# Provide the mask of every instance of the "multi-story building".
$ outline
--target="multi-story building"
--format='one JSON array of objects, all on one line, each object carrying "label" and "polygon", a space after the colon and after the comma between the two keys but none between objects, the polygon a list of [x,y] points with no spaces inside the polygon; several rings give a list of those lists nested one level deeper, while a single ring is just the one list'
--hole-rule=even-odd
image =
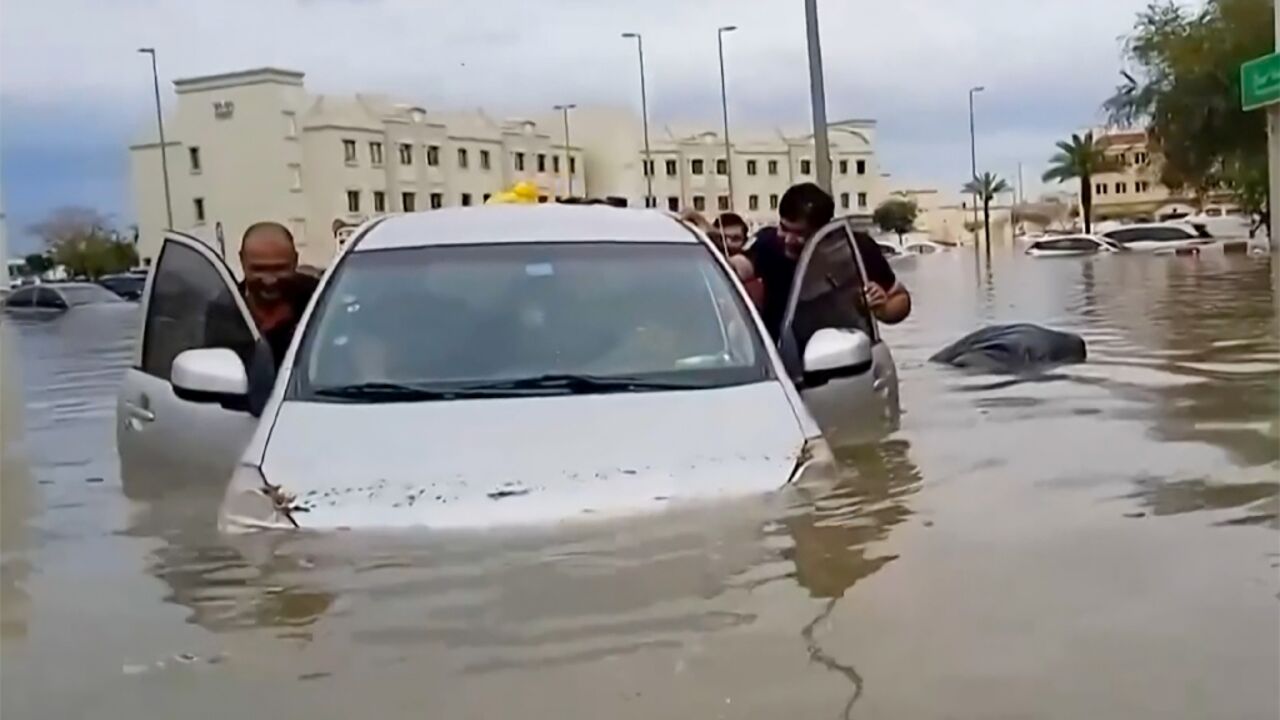
[{"label": "multi-story building", "polygon": [[[1160,183],[1161,157],[1144,130],[1104,130],[1095,131],[1095,137],[1109,159],[1113,160],[1117,167],[1115,171],[1093,175],[1093,214],[1095,220],[1161,219],[1195,213],[1201,202],[1190,189],[1175,191]],[[1202,200],[1218,203],[1231,201],[1232,195],[1227,189],[1220,189]]]},{"label": "multi-story building", "polygon": [[[559,113],[498,121],[481,112],[438,112],[372,95],[332,96],[307,94],[301,72],[266,68],[174,81],[177,103],[165,123],[173,227],[195,235],[221,250],[234,268],[243,231],[255,221],[276,220],[292,229],[303,263],[324,266],[336,251],[335,221],[350,225],[380,214],[482,204],[491,194],[522,180],[537,184],[546,199],[574,195],[618,198],[637,208],[648,204],[650,182],[654,207],[673,210],[693,208],[712,215],[732,208],[756,224],[775,221],[779,199],[789,185],[816,178],[812,134],[783,132],[734,132],[728,156],[720,131],[697,128],[656,127],[651,134],[648,159],[639,115],[627,110],[585,107],[572,110],[567,120]],[[838,213],[869,215],[884,195],[874,144],[875,121],[851,120],[830,124],[833,187]],[[153,129],[149,138],[131,147],[132,175],[142,258],[153,258],[168,222],[158,137]]]}]

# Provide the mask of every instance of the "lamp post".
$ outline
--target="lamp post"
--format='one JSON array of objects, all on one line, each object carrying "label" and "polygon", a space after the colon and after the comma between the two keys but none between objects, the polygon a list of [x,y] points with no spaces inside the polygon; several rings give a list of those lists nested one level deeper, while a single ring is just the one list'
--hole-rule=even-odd
[{"label": "lamp post", "polygon": [[647,101],[644,58],[642,37],[640,33],[628,32],[622,34],[622,38],[635,38],[637,45],[639,68],[644,150],[644,156],[648,171],[644,173],[646,181],[646,207],[656,207],[656,200],[653,194],[653,175],[656,171],[651,154],[647,108]]},{"label": "lamp post", "polygon": [[[977,176],[976,167],[976,140],[974,106],[974,95],[985,90],[985,86],[976,86],[969,89],[968,96],[969,120],[969,125],[971,145],[971,180],[976,180]],[[976,192],[972,195],[973,209],[973,220],[975,227],[974,234],[975,248],[978,236],[976,227],[978,220],[977,204],[978,200]]]},{"label": "lamp post", "polygon": [[825,101],[825,93],[817,11],[817,0],[805,0],[805,11],[809,69],[811,88],[811,99],[816,168],[818,185],[828,193],[832,193],[830,154],[828,140]]},{"label": "lamp post", "polygon": [[150,56],[152,70],[156,117],[160,148],[167,223],[167,229],[173,229],[173,219],[170,186],[167,158],[167,145],[165,137],[159,87],[156,52],[154,48],[139,48],[138,52]]},{"label": "lamp post", "polygon": [[735,31],[737,26],[728,25],[718,28],[717,37],[722,103],[722,113],[724,133],[724,143],[730,212],[735,208],[734,198],[731,148],[727,107],[727,90],[726,86],[723,44],[724,34]]},{"label": "lamp post", "polygon": [[567,197],[573,197],[573,181],[572,162],[570,150],[569,117],[569,110],[576,108],[576,104],[564,104],[562,105],[555,105],[553,109],[562,112],[564,131],[565,159],[565,169],[567,176]]}]

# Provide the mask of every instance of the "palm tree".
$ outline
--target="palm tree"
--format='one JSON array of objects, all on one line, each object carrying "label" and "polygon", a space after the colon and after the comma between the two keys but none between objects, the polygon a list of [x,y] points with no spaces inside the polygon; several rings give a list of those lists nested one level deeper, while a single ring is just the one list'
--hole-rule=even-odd
[{"label": "palm tree", "polygon": [[989,172],[984,172],[965,185],[962,189],[964,193],[974,195],[982,203],[986,250],[989,256],[991,245],[990,218],[990,204],[1001,193],[1009,192],[1011,188],[1005,180]]},{"label": "palm tree", "polygon": [[1082,136],[1074,133],[1069,141],[1060,141],[1055,144],[1059,151],[1050,158],[1050,168],[1041,176],[1044,182],[1055,181],[1061,183],[1073,179],[1080,180],[1081,213],[1083,217],[1085,233],[1092,232],[1091,215],[1093,200],[1093,187],[1092,178],[1096,174],[1115,170],[1116,163],[1106,156],[1101,145],[1095,142],[1092,132],[1088,132]]}]

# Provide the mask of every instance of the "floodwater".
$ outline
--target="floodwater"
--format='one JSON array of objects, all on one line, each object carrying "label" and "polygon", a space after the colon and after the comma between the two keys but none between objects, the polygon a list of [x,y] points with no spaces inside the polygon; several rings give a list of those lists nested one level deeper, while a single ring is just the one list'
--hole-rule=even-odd
[{"label": "floodwater", "polygon": [[[558,531],[445,536],[361,533],[224,540],[211,529],[217,492],[134,485],[119,476],[114,449],[113,394],[137,324],[129,312],[3,326],[3,547],[0,712],[6,720],[89,717],[430,718],[1260,718],[1280,716],[1280,556],[1277,511],[1280,472],[1280,345],[1266,257],[1113,257],[1035,260],[998,253],[991,267],[977,267],[969,253],[908,259],[898,268],[917,298],[914,318],[887,333],[900,367],[904,413],[901,430],[874,445],[841,452],[842,480],[828,495],[808,501],[737,501],[688,513]],[[984,322],[1016,320],[1079,332],[1089,341],[1090,362],[1023,382],[930,366],[927,355]]]}]

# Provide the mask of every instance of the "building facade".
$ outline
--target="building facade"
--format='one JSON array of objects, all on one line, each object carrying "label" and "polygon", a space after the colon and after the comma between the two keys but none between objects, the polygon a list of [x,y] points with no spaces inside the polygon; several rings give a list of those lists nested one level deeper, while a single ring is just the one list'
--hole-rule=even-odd
[{"label": "building facade", "polygon": [[[374,95],[334,96],[308,94],[302,72],[265,68],[174,81],[177,103],[165,122],[169,184],[174,228],[195,235],[221,251],[235,270],[242,232],[256,221],[275,220],[292,229],[303,263],[323,267],[336,252],[335,223],[349,225],[383,214],[482,204],[491,195],[519,181],[533,182],[546,200],[572,195],[619,199],[634,207],[650,206],[666,210],[698,209],[710,216],[733,209],[755,224],[775,222],[781,196],[788,186],[816,178],[812,134],[781,131],[734,133],[728,156],[721,132],[702,128],[653,127],[647,157],[640,117],[627,109],[577,107],[568,116],[549,112],[526,118],[495,120],[482,111],[438,112]],[[834,194],[838,214],[869,215],[885,195],[874,147],[876,123],[871,120],[850,120],[829,125]],[[153,259],[168,223],[158,134],[131,146],[132,187],[140,233],[139,253],[145,260]]]}]

